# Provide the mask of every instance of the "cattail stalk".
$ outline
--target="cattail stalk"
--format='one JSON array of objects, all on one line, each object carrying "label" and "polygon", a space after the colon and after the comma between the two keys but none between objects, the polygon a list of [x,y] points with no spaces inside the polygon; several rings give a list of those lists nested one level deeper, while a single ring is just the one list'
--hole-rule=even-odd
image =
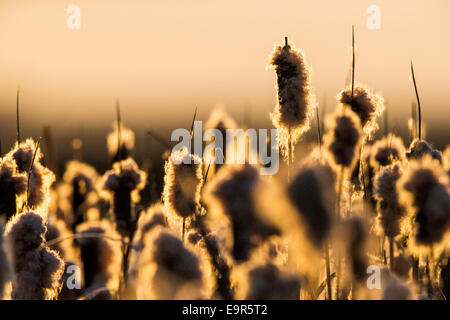
[{"label": "cattail stalk", "polygon": [[415,91],[416,99],[417,99],[418,121],[418,139],[421,140],[421,107],[420,100],[416,83],[413,65],[412,60],[411,63],[411,73]]}]

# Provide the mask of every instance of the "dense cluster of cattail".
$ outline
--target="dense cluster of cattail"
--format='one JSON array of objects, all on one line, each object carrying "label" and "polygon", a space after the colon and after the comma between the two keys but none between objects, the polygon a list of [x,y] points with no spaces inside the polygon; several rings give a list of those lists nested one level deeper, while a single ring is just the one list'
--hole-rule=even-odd
[{"label": "dense cluster of cattail", "polygon": [[[289,162],[272,176],[260,175],[261,164],[251,163],[246,155],[239,155],[244,163],[215,163],[247,150],[230,149],[219,140],[207,141],[212,152],[201,157],[185,147],[162,155],[165,167],[149,166],[133,158],[135,133],[120,122],[120,112],[107,141],[110,169],[99,173],[78,155],[65,165],[65,172],[59,176],[45,166],[50,161],[40,148],[39,140],[18,138],[11,151],[0,155],[0,296],[4,299],[347,299],[449,299],[450,292],[450,145],[442,152],[421,137],[420,114],[415,116],[409,145],[405,147],[403,138],[387,131],[383,135],[377,133],[378,121],[385,107],[381,96],[360,85],[344,88],[337,96],[335,110],[325,117],[326,129],[322,140],[322,125],[316,112],[319,143],[310,144],[306,138],[294,153],[294,146],[311,128],[311,116],[318,106],[312,93],[310,69],[302,53],[286,40],[284,45],[276,47],[270,57],[270,64],[276,72],[277,104],[270,117],[279,134],[277,144]],[[211,113],[204,129],[217,129],[225,139],[228,130],[241,126],[221,108]],[[158,181],[154,180],[157,169],[165,176]],[[149,198],[149,190],[161,193]],[[369,287],[372,280],[376,289]]]}]

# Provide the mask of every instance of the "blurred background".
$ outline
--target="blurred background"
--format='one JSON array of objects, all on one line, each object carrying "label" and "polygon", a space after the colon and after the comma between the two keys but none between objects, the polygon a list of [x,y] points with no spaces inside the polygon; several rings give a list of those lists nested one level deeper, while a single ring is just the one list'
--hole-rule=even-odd
[{"label": "blurred background", "polygon": [[[413,60],[423,108],[423,121],[426,125],[427,137],[436,147],[442,148],[449,140],[448,120],[450,116],[450,2],[446,0],[415,1],[347,0],[342,1],[258,0],[168,0],[162,1],[126,0],[0,0],[0,134],[3,152],[11,147],[16,136],[15,121],[16,90],[20,86],[22,136],[42,136],[42,127],[50,125],[60,161],[72,157],[71,142],[75,136],[83,140],[83,158],[98,167],[107,163],[106,136],[115,118],[115,100],[120,99],[123,124],[135,130],[137,159],[161,151],[161,147],[146,134],[146,129],[153,129],[168,139],[172,130],[179,127],[189,127],[194,111],[198,107],[198,119],[206,120],[212,108],[220,103],[239,122],[257,128],[271,127],[269,113],[276,103],[275,73],[267,67],[268,57],[275,45],[283,43],[285,35],[304,52],[313,72],[313,87],[321,108],[331,111],[335,106],[336,95],[346,84],[351,64],[351,25],[355,25],[357,57],[356,81],[365,84],[386,98],[388,109],[388,127],[407,137],[407,123],[415,97],[410,75],[410,60]],[[66,25],[69,15],[66,11],[71,4],[81,8],[81,30],[69,30]],[[376,4],[381,10],[381,30],[370,30],[366,24],[370,16],[366,8]]]}]

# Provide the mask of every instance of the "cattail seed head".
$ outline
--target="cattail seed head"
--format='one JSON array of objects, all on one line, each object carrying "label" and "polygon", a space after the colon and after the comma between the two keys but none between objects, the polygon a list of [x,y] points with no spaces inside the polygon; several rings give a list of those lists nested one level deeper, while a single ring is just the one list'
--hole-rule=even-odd
[{"label": "cattail seed head", "polygon": [[332,214],[334,209],[335,197],[335,175],[332,169],[326,165],[316,164],[314,165],[306,165],[297,173],[287,189],[288,194],[292,202],[305,221],[308,227],[306,229],[315,244],[320,248],[331,227],[332,219]]},{"label": "cattail seed head", "polygon": [[46,246],[44,236],[46,232],[46,228],[44,224],[44,219],[39,215],[33,212],[26,212],[15,216],[12,220],[8,222],[5,233],[8,241],[11,266],[13,272],[12,289],[11,295],[13,299],[55,299],[58,294],[58,290],[59,282],[64,270],[64,263],[56,252],[50,249]]},{"label": "cattail seed head", "polygon": [[349,106],[353,112],[357,115],[360,120],[361,126],[365,135],[366,135],[368,139],[372,139],[373,135],[378,128],[377,119],[385,109],[383,98],[378,95],[373,93],[367,88],[360,86],[356,86],[353,91],[353,96],[351,88],[343,90],[338,96],[338,101],[345,106]]},{"label": "cattail seed head", "polygon": [[275,69],[277,76],[277,85],[278,103],[274,111],[271,115],[272,122],[279,130],[280,146],[283,153],[286,154],[289,147],[289,140],[294,144],[310,127],[310,115],[313,111],[315,103],[310,84],[310,70],[306,62],[302,52],[287,44],[283,46],[276,46],[270,58],[270,64]]},{"label": "cattail seed head", "polygon": [[324,137],[325,144],[328,152],[335,165],[352,168],[358,159],[357,154],[358,147],[361,139],[361,129],[359,120],[355,113],[347,109],[344,113],[337,113],[332,118],[328,118],[328,122],[329,130]]},{"label": "cattail seed head", "polygon": [[140,170],[138,166],[132,158],[128,158],[119,162],[114,163],[112,170],[107,171],[99,181],[100,189],[104,191],[101,195],[112,198],[114,218],[116,223],[117,228],[121,235],[130,237],[134,228],[134,215],[133,204],[139,201],[139,191],[145,187],[147,176],[145,172]]},{"label": "cattail seed head", "polygon": [[372,147],[370,158],[370,163],[373,168],[377,169],[383,166],[387,166],[391,164],[395,161],[403,162],[405,159],[405,148],[401,139],[402,138],[397,137],[392,134],[390,134],[382,139],[376,141]]},{"label": "cattail seed head", "polygon": [[122,266],[122,246],[119,240],[120,236],[114,229],[111,223],[105,220],[82,223],[77,228],[77,232],[81,235],[76,241],[80,249],[81,257],[83,263],[84,281],[85,292],[90,292],[104,287],[113,292],[117,292],[119,288],[120,275]]},{"label": "cattail seed head", "polygon": [[259,241],[264,240],[271,236],[279,233],[278,229],[261,219],[257,211],[253,192],[255,187],[260,183],[260,179],[258,168],[249,164],[229,166],[222,169],[212,181],[206,186],[204,198],[206,202],[211,209],[222,213],[229,218],[232,226],[233,234],[233,246],[232,253],[235,260],[240,261],[244,261],[248,260],[252,249],[259,245]]},{"label": "cattail seed head", "polygon": [[163,195],[165,207],[171,212],[182,218],[187,218],[192,216],[196,213],[200,200],[200,193],[203,183],[202,160],[197,156],[189,153],[187,149],[184,148],[179,151],[173,152],[171,157],[166,161],[165,166],[164,189]]},{"label": "cattail seed head", "polygon": [[[426,246],[439,244],[450,227],[450,204],[449,181],[447,174],[439,164],[439,162],[426,155],[421,160],[411,161],[405,175],[399,180],[397,186],[401,192],[401,201],[410,212],[411,217],[405,223],[411,223],[411,230],[416,244]],[[408,225],[406,225],[404,229],[408,229]]]},{"label": "cattail seed head", "polygon": [[375,197],[377,201],[378,223],[382,228],[384,235],[392,238],[400,234],[400,224],[401,220],[406,214],[406,209],[399,201],[399,196],[397,188],[397,182],[402,175],[403,171],[399,163],[394,163],[388,166],[382,167],[375,177]]},{"label": "cattail seed head", "polygon": [[429,155],[434,159],[439,160],[441,163],[442,159],[442,155],[440,151],[436,149],[432,149],[434,148],[426,141],[424,140],[414,139],[416,140],[412,141],[408,151],[406,153],[407,158],[411,160],[416,159],[420,159],[425,155]]},{"label": "cattail seed head", "polygon": [[171,233],[161,229],[146,235],[144,241],[145,245],[140,259],[138,281],[139,287],[137,293],[138,299],[195,299],[201,297],[202,279],[203,276],[200,267],[199,258],[190,250],[185,245],[180,239]]},{"label": "cattail seed head", "polygon": [[121,124],[120,127],[120,152],[118,152],[118,129],[117,122],[114,122],[113,126],[113,130],[108,134],[107,139],[107,147],[109,155],[114,162],[125,159],[129,158],[132,154],[134,148],[135,142],[135,134],[131,129],[127,128]]},{"label": "cattail seed head", "polygon": [[299,277],[283,272],[275,265],[269,262],[261,265],[255,266],[248,270],[238,284],[237,299],[252,300],[297,300],[300,290],[301,285]]}]

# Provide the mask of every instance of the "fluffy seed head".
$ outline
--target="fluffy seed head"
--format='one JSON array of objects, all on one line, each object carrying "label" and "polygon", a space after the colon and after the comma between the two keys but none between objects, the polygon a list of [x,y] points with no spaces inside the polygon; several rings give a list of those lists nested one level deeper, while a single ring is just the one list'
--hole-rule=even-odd
[{"label": "fluffy seed head", "polygon": [[257,246],[261,240],[265,240],[272,235],[278,234],[279,230],[261,219],[257,211],[253,192],[255,187],[259,184],[260,178],[258,168],[249,164],[229,166],[219,171],[218,175],[206,186],[204,199],[211,209],[219,211],[229,218],[232,225],[233,233],[233,257],[238,261],[244,261],[248,260],[251,250]]},{"label": "fluffy seed head", "polygon": [[12,299],[55,299],[58,294],[59,281],[62,275],[64,268],[64,263],[56,252],[50,249],[46,246],[44,237],[46,230],[43,218],[38,214],[31,212],[26,212],[15,216],[12,220],[8,222],[6,229],[6,235],[8,240],[11,268],[13,272],[12,289]]},{"label": "fluffy seed head", "polygon": [[[26,140],[21,142],[19,146],[17,142],[14,147],[5,157],[10,157],[16,161],[18,171],[22,173],[24,172],[28,172],[36,149],[36,143],[31,137]],[[40,148],[36,154],[35,160],[35,164],[39,163],[43,155]]]},{"label": "fluffy seed head", "polygon": [[238,286],[240,287],[237,293],[237,299],[254,300],[294,300],[298,299],[300,288],[300,280],[297,276],[291,275],[281,271],[277,266],[269,262],[265,264],[256,266],[251,269],[245,274],[244,278],[239,281]]},{"label": "fluffy seed head", "polygon": [[105,220],[88,222],[78,225],[77,232],[81,236],[76,241],[80,248],[83,265],[85,287],[87,291],[103,287],[107,288],[113,292],[117,292],[119,286],[120,272],[122,265],[122,247],[121,242],[117,241],[121,237],[114,229],[110,222]]},{"label": "fluffy seed head", "polygon": [[138,299],[184,299],[188,298],[192,299],[201,297],[200,291],[202,286],[202,274],[198,257],[190,250],[186,248],[182,241],[179,238],[167,231],[160,229],[145,236],[144,240],[145,246],[141,256],[140,261],[138,280],[139,286],[137,294]]},{"label": "fluffy seed head", "polygon": [[307,224],[307,231],[315,244],[320,248],[322,243],[329,231],[331,226],[331,219],[334,209],[335,195],[334,180],[335,178],[333,170],[327,165],[316,164],[314,165],[308,165],[304,167],[297,173],[289,186],[287,191],[290,199]]},{"label": "fluffy seed head", "polygon": [[168,210],[182,218],[192,217],[195,214],[200,200],[200,192],[203,184],[202,159],[195,155],[189,153],[187,149],[183,149],[173,152],[165,164],[164,190],[163,195],[165,205]]},{"label": "fluffy seed head", "polygon": [[420,160],[410,162],[407,172],[398,182],[398,187],[401,192],[401,200],[410,212],[411,217],[405,221],[406,224],[411,223],[411,228],[412,234],[417,244],[426,246],[440,243],[450,226],[450,204],[449,181],[446,173],[437,161],[428,156],[424,156],[424,158]]},{"label": "fluffy seed head", "polygon": [[389,135],[380,140],[377,140],[372,147],[371,152],[370,159],[370,163],[373,168],[377,169],[383,166],[391,165],[395,161],[404,161],[405,157],[405,148],[401,139],[402,138],[397,137],[390,133]]},{"label": "fluffy seed head", "polygon": [[359,117],[364,134],[370,139],[378,128],[377,119],[385,109],[384,102],[382,97],[373,93],[367,88],[360,86],[354,87],[353,98],[351,88],[343,90],[338,96],[338,101],[345,106],[349,106],[354,113]]},{"label": "fluffy seed head", "polygon": [[402,175],[403,171],[398,162],[388,166],[382,167],[375,177],[375,197],[377,201],[378,222],[384,232],[385,235],[389,237],[396,237],[400,232],[400,225],[401,219],[406,215],[406,209],[399,201],[399,196],[397,188],[397,182]]},{"label": "fluffy seed head", "polygon": [[303,53],[289,45],[284,46],[276,46],[270,58],[270,65],[275,69],[277,76],[277,85],[278,103],[274,111],[271,115],[272,122],[275,127],[279,129],[280,145],[282,152],[286,154],[288,147],[289,138],[293,144],[310,128],[310,115],[314,107],[314,98],[310,84],[310,71],[305,60]]},{"label": "fluffy seed head", "polygon": [[431,145],[427,142],[428,141],[415,139],[416,140],[412,141],[408,151],[406,153],[407,158],[411,160],[415,159],[419,159],[423,157],[424,155],[428,155],[435,159],[439,160],[441,163],[442,159],[442,155],[440,151],[436,149],[433,149],[432,145]]},{"label": "fluffy seed head", "polygon": [[327,120],[329,128],[327,133],[324,137],[325,145],[327,146],[327,150],[331,158],[336,166],[342,166],[352,168],[357,160],[357,156],[356,156],[361,137],[361,131],[360,122],[356,115],[351,110],[346,110],[345,113],[338,113]]}]

